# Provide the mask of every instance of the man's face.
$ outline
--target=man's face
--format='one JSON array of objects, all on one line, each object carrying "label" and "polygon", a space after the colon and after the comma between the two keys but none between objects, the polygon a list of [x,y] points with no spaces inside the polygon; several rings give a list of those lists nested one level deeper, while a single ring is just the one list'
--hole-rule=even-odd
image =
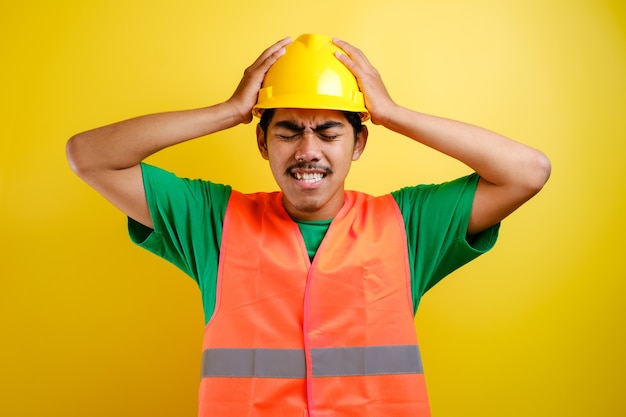
[{"label": "man's face", "polygon": [[287,211],[292,217],[304,220],[321,220],[333,218],[342,206],[344,201],[344,183],[352,162],[360,157],[367,139],[367,131],[365,127],[355,141],[353,128],[341,111],[305,109],[276,109],[268,128],[266,137],[261,128],[257,126],[257,140],[262,156],[269,161],[273,175],[283,193],[283,203]]}]

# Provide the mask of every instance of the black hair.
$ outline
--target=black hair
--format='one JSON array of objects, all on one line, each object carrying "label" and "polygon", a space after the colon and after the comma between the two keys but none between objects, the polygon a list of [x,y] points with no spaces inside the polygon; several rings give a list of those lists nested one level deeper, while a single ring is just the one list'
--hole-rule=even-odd
[{"label": "black hair", "polygon": [[[343,111],[344,116],[345,116],[349,123],[353,128],[354,133],[354,137],[355,143],[358,136],[361,132],[363,128],[363,125],[361,121],[361,117],[360,113],[355,112]],[[267,135],[267,130],[275,112],[275,109],[265,109],[262,114],[260,118],[259,124],[266,137]]]}]

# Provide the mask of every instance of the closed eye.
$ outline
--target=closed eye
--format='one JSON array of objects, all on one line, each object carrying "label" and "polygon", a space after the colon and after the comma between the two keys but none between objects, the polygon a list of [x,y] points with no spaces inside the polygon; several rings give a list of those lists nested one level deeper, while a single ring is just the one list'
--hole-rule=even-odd
[{"label": "closed eye", "polygon": [[323,134],[318,132],[318,137],[319,137],[324,140],[330,141],[335,140],[342,135],[336,134],[338,135],[328,134]]},{"label": "closed eye", "polygon": [[283,140],[293,140],[298,138],[303,135],[301,134],[303,133],[297,133],[295,134],[289,135],[277,134],[275,135],[278,139]]},{"label": "closed eye", "polygon": [[[277,131],[274,135],[277,139],[286,141],[299,139],[301,137],[305,134],[305,127],[289,121],[281,121],[276,124]],[[322,140],[327,141],[334,141],[341,137],[344,134],[337,132],[337,128],[341,130],[345,126],[341,123],[336,121],[329,121],[318,126],[313,129],[314,133]]]},{"label": "closed eye", "polygon": [[[295,134],[290,135],[284,134],[275,134],[275,135],[277,139],[287,141],[294,140],[298,139],[303,136],[303,133],[297,133]],[[324,134],[316,131],[316,135],[322,140],[327,141],[332,141],[336,140],[343,135],[339,134]]]}]

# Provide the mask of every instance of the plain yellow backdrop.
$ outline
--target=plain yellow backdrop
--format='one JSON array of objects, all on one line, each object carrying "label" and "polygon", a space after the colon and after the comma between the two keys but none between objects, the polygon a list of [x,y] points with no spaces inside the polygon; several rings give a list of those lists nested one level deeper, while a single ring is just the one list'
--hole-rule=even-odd
[{"label": "plain yellow backdrop", "polygon": [[[284,36],[312,32],[341,37],[362,48],[381,73],[395,101],[415,109],[484,126],[545,151],[553,162],[553,175],[543,192],[503,223],[499,242],[492,252],[451,275],[425,296],[416,320],[435,417],[626,416],[625,304],[625,262],[626,12],[623,0],[470,0],[225,1],[43,0],[5,4],[0,19],[0,56],[2,60],[2,133],[0,153],[0,416],[191,416],[195,414],[203,320],[196,285],[172,266],[129,243],[124,217],[72,174],[64,157],[65,141],[76,132],[142,114],[214,104],[229,97],[244,70],[264,48]],[[228,183],[245,192],[275,188],[266,164],[256,152],[253,123],[167,150],[149,160],[182,175]],[[405,185],[444,181],[470,172],[465,166],[378,127],[373,125],[365,156],[353,166],[349,187],[379,195]]]}]

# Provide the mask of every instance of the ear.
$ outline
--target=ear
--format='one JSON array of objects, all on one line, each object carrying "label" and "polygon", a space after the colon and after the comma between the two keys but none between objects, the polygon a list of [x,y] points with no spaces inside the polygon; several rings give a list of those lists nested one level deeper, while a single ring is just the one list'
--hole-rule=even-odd
[{"label": "ear", "polygon": [[359,159],[363,152],[365,148],[367,141],[369,132],[366,125],[363,125],[361,132],[357,136],[355,146],[353,151],[352,160],[355,161]]},{"label": "ear", "polygon": [[258,148],[260,152],[262,157],[267,160],[269,159],[268,151],[267,147],[267,143],[264,132],[260,125],[257,125],[256,130],[257,142]]}]

